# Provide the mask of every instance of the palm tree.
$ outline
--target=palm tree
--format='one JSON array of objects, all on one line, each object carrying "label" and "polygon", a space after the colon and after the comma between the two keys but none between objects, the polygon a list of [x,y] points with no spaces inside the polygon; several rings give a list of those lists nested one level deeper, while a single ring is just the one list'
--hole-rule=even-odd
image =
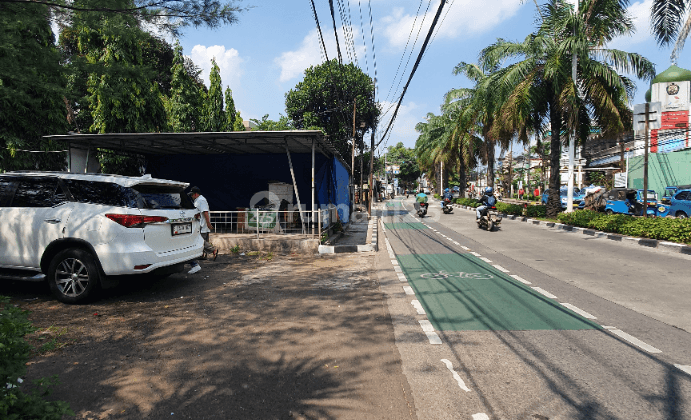
[{"label": "palm tree", "polygon": [[415,128],[420,134],[416,142],[415,150],[418,157],[418,164],[422,172],[427,172],[430,179],[434,179],[437,174],[437,165],[442,162],[448,167],[452,167],[457,156],[449,146],[451,127],[451,120],[448,114],[443,114],[438,116],[428,112],[424,122],[418,123]]},{"label": "palm tree", "polygon": [[491,65],[483,66],[461,62],[454,69],[454,75],[462,74],[475,83],[474,88],[453,89],[446,94],[445,99],[446,106],[457,108],[454,130],[455,135],[464,140],[461,142],[467,145],[465,156],[469,156],[480,138],[482,138],[482,156],[488,167],[487,172],[487,186],[494,186],[494,154],[496,145],[500,144],[503,148],[507,148],[512,134],[495,126],[503,100],[498,86],[491,83],[492,75],[496,66]]},{"label": "palm tree", "polygon": [[654,0],[651,10],[652,26],[652,32],[660,46],[665,46],[674,42],[674,47],[671,56],[672,63],[676,65],[676,59],[691,31],[691,14],[688,14],[684,23],[684,18],[691,6],[691,0]]},{"label": "palm tree", "polygon": [[[651,79],[654,75],[654,65],[640,55],[606,48],[606,43],[618,36],[630,34],[634,28],[622,2],[615,0],[581,0],[578,15],[571,6],[559,0],[550,0],[541,10],[542,22],[538,30],[519,43],[500,40],[481,51],[480,63],[485,67],[497,66],[505,60],[510,59],[519,61],[493,72],[490,83],[500,86],[500,92],[508,92],[500,111],[504,118],[498,123],[496,129],[514,132],[520,137],[535,129],[547,119],[550,124],[550,169],[549,189],[558,192],[560,185],[559,166],[562,132],[575,128],[581,143],[585,142],[592,126],[599,126],[604,135],[616,135],[631,125],[631,113],[628,107],[635,90],[634,82],[617,72],[632,73],[639,78]],[[558,194],[550,194],[547,211],[549,217],[555,217],[561,207]],[[572,55],[577,54],[577,86],[571,76]]]}]

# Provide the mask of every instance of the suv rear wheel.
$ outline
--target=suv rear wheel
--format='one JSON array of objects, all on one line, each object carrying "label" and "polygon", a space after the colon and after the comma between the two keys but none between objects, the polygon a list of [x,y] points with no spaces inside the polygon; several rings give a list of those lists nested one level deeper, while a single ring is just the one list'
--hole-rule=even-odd
[{"label": "suv rear wheel", "polygon": [[675,216],[678,218],[682,219],[686,219],[687,217],[686,213],[685,213],[682,211],[678,211]]},{"label": "suv rear wheel", "polygon": [[100,274],[92,255],[83,249],[71,248],[60,252],[52,259],[48,272],[48,280],[51,290],[58,300],[65,303],[82,303],[95,295],[99,287]]}]

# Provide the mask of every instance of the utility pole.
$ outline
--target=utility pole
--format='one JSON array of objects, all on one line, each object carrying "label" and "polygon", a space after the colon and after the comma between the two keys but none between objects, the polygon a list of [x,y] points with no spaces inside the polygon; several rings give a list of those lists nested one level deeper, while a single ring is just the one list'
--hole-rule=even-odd
[{"label": "utility pole", "polygon": [[648,151],[649,139],[648,133],[649,127],[649,113],[650,109],[648,101],[645,104],[645,138],[644,145],[645,149],[644,158],[644,176],[643,205],[643,209],[644,217],[647,218],[647,209],[648,203],[647,199],[648,185],[648,167],[649,149]]},{"label": "utility pole", "polygon": [[354,194],[355,190],[354,185],[355,181],[354,176],[354,169],[355,147],[355,143],[356,139],[355,134],[355,130],[356,108],[356,101],[354,98],[353,113],[353,118],[352,143],[351,169],[351,191],[353,204],[355,199]]},{"label": "utility pole", "polygon": [[[634,105],[634,127],[638,126],[643,123],[645,133],[644,134],[644,187],[643,185],[644,217],[647,217],[647,203],[648,181],[648,173],[649,137],[648,132],[650,128],[659,129],[661,125],[661,103],[659,102],[649,103],[647,102],[643,105]],[[641,116],[645,120],[641,121]]]},{"label": "utility pole", "polygon": [[373,176],[373,161],[374,151],[375,135],[374,128],[372,128],[371,139],[370,173],[369,180],[369,192],[370,190],[368,205],[368,210],[370,217],[372,214],[372,202],[374,199]]},{"label": "utility pole", "polygon": [[[567,196],[567,205],[566,212],[568,213],[573,212],[574,163],[575,157],[575,141],[577,129],[578,115],[578,107],[573,112],[573,128],[569,144],[567,189],[568,187]],[[572,57],[572,80],[574,84],[574,91],[577,97],[578,94],[577,73],[577,55],[574,50]],[[574,0],[575,8],[575,15],[578,16],[579,6],[579,0]],[[576,35],[576,28],[574,23],[574,38]],[[552,192],[553,195],[556,192]]]}]

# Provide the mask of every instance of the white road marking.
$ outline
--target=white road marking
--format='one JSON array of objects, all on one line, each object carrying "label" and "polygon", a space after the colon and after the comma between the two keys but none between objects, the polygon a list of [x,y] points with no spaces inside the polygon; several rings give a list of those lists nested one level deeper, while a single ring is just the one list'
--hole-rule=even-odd
[{"label": "white road marking", "polygon": [[532,283],[516,275],[511,275],[509,276],[515,279],[524,284],[528,285],[532,284]]},{"label": "white road marking", "polygon": [[471,254],[477,257],[481,257],[481,254],[480,254],[476,252],[472,252],[469,254]]},{"label": "white road marking", "polygon": [[454,241],[452,242],[456,245],[460,245],[461,244],[456,241]]},{"label": "white road marking", "polygon": [[462,246],[461,244],[461,248],[465,250],[469,250],[471,249],[465,246]]},{"label": "white road marking", "polygon": [[508,270],[499,265],[493,265],[493,267],[494,267],[500,271],[505,272],[503,273],[507,273],[511,271],[509,270]]},{"label": "white road marking", "polygon": [[488,263],[490,263],[493,261],[485,257],[480,257],[480,259]]},{"label": "white road marking", "polygon": [[434,332],[434,328],[430,321],[428,320],[420,320],[418,321],[422,328],[424,332]]},{"label": "white road marking", "polygon": [[688,374],[691,375],[691,365],[681,365],[675,364],[674,366]]},{"label": "white road marking", "polygon": [[560,304],[570,309],[580,315],[586,318],[591,319],[597,319],[596,317],[586,312],[575,306],[568,303],[562,303]]},{"label": "white road marking", "polygon": [[539,287],[532,287],[532,289],[551,299],[556,299],[558,298],[554,295]]},{"label": "white road marking", "polygon": [[408,295],[413,295],[415,294],[412,288],[413,287],[407,286],[403,286],[403,288],[404,292]]},{"label": "white road marking", "polygon": [[616,328],[612,328],[607,330],[623,339],[629,342],[650,353],[661,353],[662,351],[620,330]]},{"label": "white road marking", "polygon": [[402,273],[402,268],[401,270],[400,266],[394,266],[394,270],[399,273]]},{"label": "white road marking", "polygon": [[397,275],[399,279],[399,281],[404,282],[408,281],[407,280],[404,274],[402,273],[397,273]]},{"label": "white road marking", "polygon": [[434,332],[425,332],[430,344],[436,345],[440,345],[443,343],[442,342],[439,336]]},{"label": "white road marking", "polygon": [[458,384],[461,389],[467,392],[470,392],[470,389],[466,386],[464,382],[457,372],[454,371],[453,366],[453,365],[449,360],[445,359],[441,359],[441,361],[445,364],[449,371],[451,371],[454,379],[456,380]]},{"label": "white road marking", "polygon": [[391,259],[391,261],[392,265],[397,266],[400,264],[398,263],[397,259],[393,258],[395,259]]},{"label": "white road marking", "polygon": [[423,315],[425,315],[426,314],[424,309],[418,300],[413,300],[412,302],[411,300],[411,305],[416,309],[418,314]]},{"label": "white road marking", "polygon": [[489,416],[484,413],[478,413],[472,415],[472,420],[489,420]]}]

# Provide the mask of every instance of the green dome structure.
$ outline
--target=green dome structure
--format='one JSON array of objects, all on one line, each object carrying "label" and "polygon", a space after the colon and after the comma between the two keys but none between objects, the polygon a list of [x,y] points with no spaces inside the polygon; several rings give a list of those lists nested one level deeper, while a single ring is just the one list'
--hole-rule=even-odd
[{"label": "green dome structure", "polygon": [[[666,70],[659,74],[652,80],[651,85],[658,83],[667,83],[674,82],[691,81],[691,71],[689,70],[683,69],[675,65],[672,65]],[[645,99],[648,103],[651,101],[651,89],[648,89],[645,95]]]}]

